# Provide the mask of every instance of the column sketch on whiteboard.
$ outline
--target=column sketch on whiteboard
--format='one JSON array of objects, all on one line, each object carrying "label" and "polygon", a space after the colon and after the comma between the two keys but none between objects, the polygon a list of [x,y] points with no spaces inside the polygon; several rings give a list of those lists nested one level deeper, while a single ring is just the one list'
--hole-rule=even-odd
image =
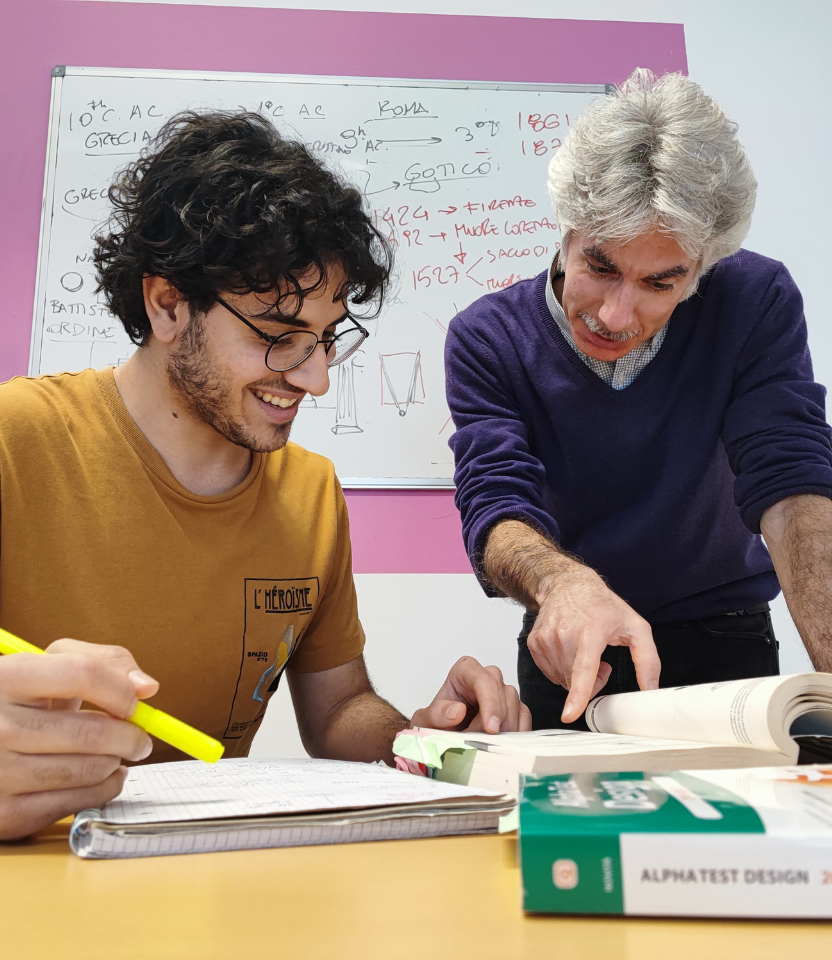
[{"label": "column sketch on whiteboard", "polygon": [[337,388],[336,423],[331,429],[333,434],[338,435],[364,433],[358,422],[355,383],[356,370],[363,369],[353,357],[348,363],[344,363],[337,367]]},{"label": "column sketch on whiteboard", "polygon": [[[483,295],[534,277],[549,266],[560,244],[560,233],[546,193],[547,164],[577,116],[604,88],[528,85],[184,73],[70,67],[54,81],[37,298],[33,327],[30,374],[121,364],[137,349],[97,292],[92,260],[93,238],[109,218],[108,189],[120,167],[135,160],[168,118],[184,109],[260,112],[287,138],[303,141],[313,155],[363,192],[373,224],[395,253],[394,281],[378,316],[362,316],[360,304],[348,308],[372,334],[363,354],[333,370],[328,394],[303,400],[291,439],[332,459],[345,486],[355,477],[400,484],[451,485],[454,465],[447,441],[454,428],[444,397],[443,350],[448,325],[456,313]],[[379,380],[373,363],[365,369],[368,356],[379,356]]]}]

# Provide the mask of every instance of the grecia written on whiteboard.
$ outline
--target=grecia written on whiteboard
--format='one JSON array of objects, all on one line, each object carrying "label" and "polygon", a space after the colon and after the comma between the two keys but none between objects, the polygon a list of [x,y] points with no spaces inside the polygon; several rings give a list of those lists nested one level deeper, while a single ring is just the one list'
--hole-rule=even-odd
[{"label": "grecia written on whiteboard", "polygon": [[[488,179],[501,168],[492,142],[503,132],[500,120],[469,120],[469,124],[454,127],[455,136],[440,153],[443,159],[410,162],[388,186],[364,191],[371,203],[374,222],[394,247],[424,248],[427,237],[448,243],[450,262],[442,265],[420,264],[412,272],[413,289],[459,283],[461,275],[487,290],[499,289],[519,280],[526,274],[518,261],[544,258],[559,247],[557,223],[545,204],[541,214],[539,200],[524,195],[492,196],[477,183],[482,200],[468,200],[459,207],[427,200],[442,192],[443,184],[453,181],[471,184]],[[136,128],[132,121],[165,119],[156,105],[131,104],[126,124],[107,130],[117,111],[102,100],[92,100],[82,114],[68,117],[69,130],[85,131],[83,147],[87,156],[116,156],[136,153],[153,139],[158,126]],[[400,119],[438,119],[421,100],[399,103],[378,100],[378,115],[362,125],[340,131],[338,139],[306,141],[312,152],[323,157],[371,156],[398,146],[437,146],[443,143],[443,137],[391,138],[368,131],[371,120]],[[514,144],[524,157],[549,157],[559,148],[571,122],[569,113],[518,112],[515,122],[520,133]],[[106,200],[106,187],[74,186],[66,190],[61,206],[70,215]],[[464,243],[474,237],[492,241],[476,264],[484,266],[472,277],[472,264],[466,268]],[[288,119],[285,106],[266,99],[249,108],[268,116],[278,126]],[[295,120],[328,120],[322,104],[300,105]],[[105,312],[102,307],[55,303],[52,312],[81,312],[91,316]],[[416,194],[423,202],[381,204],[372,198],[398,194],[402,197]],[[460,163],[455,146],[475,142],[484,149],[474,150],[474,158]],[[487,269],[497,263],[510,263],[515,269]],[[438,232],[429,232],[430,221]],[[372,184],[368,174],[366,188]]]}]

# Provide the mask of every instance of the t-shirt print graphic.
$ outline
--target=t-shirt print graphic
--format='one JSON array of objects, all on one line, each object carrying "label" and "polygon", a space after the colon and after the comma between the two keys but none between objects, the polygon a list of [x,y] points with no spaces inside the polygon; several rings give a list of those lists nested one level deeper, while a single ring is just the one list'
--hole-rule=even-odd
[{"label": "t-shirt print graphic", "polygon": [[240,671],[224,739],[240,739],[250,727],[262,718],[270,692],[277,688],[277,681],[296,648],[317,604],[319,593],[319,582],[317,577],[296,579],[274,580],[268,579],[244,579],[245,613]]}]

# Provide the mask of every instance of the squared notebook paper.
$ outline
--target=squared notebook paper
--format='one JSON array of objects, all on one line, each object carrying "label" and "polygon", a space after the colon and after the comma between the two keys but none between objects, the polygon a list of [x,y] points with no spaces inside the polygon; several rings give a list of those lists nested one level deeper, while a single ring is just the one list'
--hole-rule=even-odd
[{"label": "squared notebook paper", "polygon": [[524,778],[518,819],[524,909],[530,912],[656,916],[759,918],[832,918],[832,767],[819,765],[730,770],[672,771],[659,774],[611,772]]},{"label": "squared notebook paper", "polygon": [[513,808],[514,800],[491,791],[435,782],[375,764],[306,759],[229,759],[210,765],[195,760],[131,767],[121,795],[100,809],[86,809],[76,816],[70,832],[70,848],[84,858],[121,858],[272,847],[352,842],[495,832],[499,818]]},{"label": "squared notebook paper", "polygon": [[722,768],[775,766],[797,762],[832,759],[832,674],[813,673],[739,680],[596,697],[585,714],[592,732],[562,729],[492,735],[419,729],[400,732],[394,743],[394,754],[411,764],[422,764],[433,779],[517,795],[520,774],[554,774],[578,772]]}]

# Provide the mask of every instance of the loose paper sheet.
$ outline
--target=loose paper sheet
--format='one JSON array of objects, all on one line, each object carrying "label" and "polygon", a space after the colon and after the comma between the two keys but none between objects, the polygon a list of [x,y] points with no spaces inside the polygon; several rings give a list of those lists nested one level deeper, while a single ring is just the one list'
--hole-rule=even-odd
[{"label": "loose paper sheet", "polygon": [[307,759],[227,759],[211,765],[192,760],[131,768],[121,794],[102,808],[100,819],[109,823],[126,824],[255,816],[422,803],[469,797],[495,797],[495,792],[433,781],[373,764]]}]

